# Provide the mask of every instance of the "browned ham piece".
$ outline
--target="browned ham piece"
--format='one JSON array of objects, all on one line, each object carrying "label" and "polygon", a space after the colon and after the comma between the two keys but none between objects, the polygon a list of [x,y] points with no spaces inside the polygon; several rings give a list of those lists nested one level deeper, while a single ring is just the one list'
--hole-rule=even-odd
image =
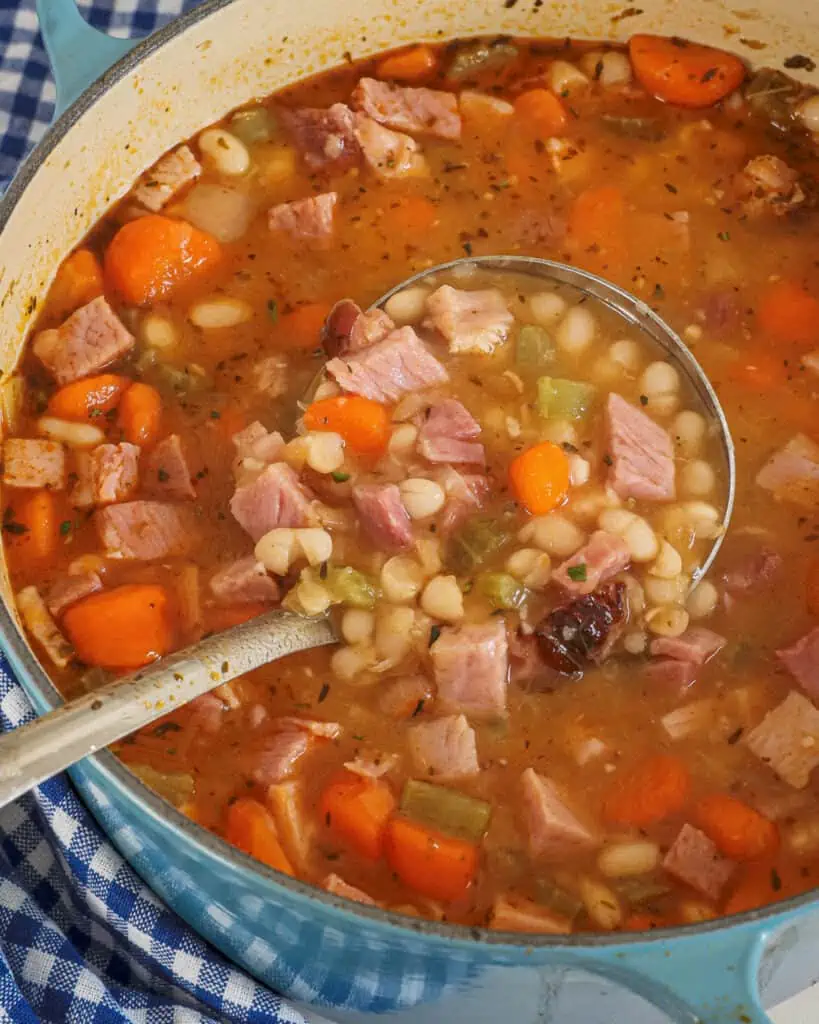
[{"label": "browned ham piece", "polygon": [[201,173],[202,168],[187,145],[182,145],[159,160],[140,180],[134,190],[133,196],[142,206],[155,213],[159,212],[175,194],[198,178]]},{"label": "browned ham piece", "polygon": [[322,345],[328,357],[343,356],[357,352],[381,341],[395,328],[393,321],[383,310],[377,309],[363,312],[357,304],[349,299],[343,299],[336,303],[327,318],[321,336]]},{"label": "browned ham piece", "polygon": [[230,508],[234,517],[255,542],[271,530],[280,527],[301,527],[308,526],[312,497],[300,482],[298,476],[287,463],[274,463],[265,467],[257,477],[248,483],[238,486],[230,502]]},{"label": "browned ham piece", "polygon": [[139,483],[139,460],[141,451],[138,446],[125,442],[117,444],[104,444],[96,446],[91,453],[91,475],[94,504],[102,505],[125,501],[135,492]]},{"label": "browned ham piece", "polygon": [[102,589],[102,582],[97,572],[85,572],[77,574],[69,574],[56,580],[49,589],[46,601],[50,614],[58,618],[67,607]]},{"label": "browned ham piece", "polygon": [[600,585],[627,568],[631,560],[628,547],[623,538],[599,529],[593,533],[586,544],[557,568],[552,577],[552,581],[563,587],[570,594],[586,595],[596,590]]},{"label": "browned ham piece", "polygon": [[794,437],[781,449],[773,454],[757,474],[756,482],[760,487],[773,493],[781,499],[813,509],[819,501],[819,445],[803,434],[799,434]]},{"label": "browned ham piece", "polygon": [[667,657],[675,660],[691,662],[698,666],[703,665],[717,654],[725,646],[726,638],[704,627],[691,627],[678,637],[658,637],[653,640],[650,647],[650,653],[655,656],[662,657]]},{"label": "browned ham piece", "polygon": [[143,488],[152,495],[176,500],[193,499],[197,496],[179,435],[171,434],[157,444],[151,452],[145,457],[142,476]]},{"label": "browned ham piece", "polygon": [[402,132],[427,134],[447,139],[458,139],[461,134],[461,119],[458,109],[457,97],[451,93],[423,88],[403,87],[365,77],[360,80],[351,97],[351,107],[362,111],[377,122]]},{"label": "browned ham piece", "polygon": [[50,440],[33,438],[7,438],[3,445],[3,481],[8,487],[60,490],[66,486],[66,465],[65,450],[62,444]]},{"label": "browned ham piece", "polygon": [[430,462],[450,464],[459,463],[484,465],[485,453],[483,445],[473,440],[481,434],[481,426],[458,399],[446,399],[430,407],[420,426],[417,446],[420,454]]},{"label": "browned ham piece", "polygon": [[429,648],[437,691],[437,703],[441,708],[480,718],[498,716],[505,713],[507,700],[508,646],[505,622],[500,618],[495,618],[485,623],[443,628]]},{"label": "browned ham piece", "polygon": [[376,901],[363,891],[347,883],[338,875],[332,873],[325,877],[321,884],[324,889],[334,895],[348,899],[362,904],[376,906]]},{"label": "browned ham piece", "polygon": [[162,502],[138,500],[104,507],[96,511],[94,518],[101,541],[106,550],[107,557],[148,561],[186,555],[196,543],[197,537],[195,522],[187,508]]},{"label": "browned ham piece", "polygon": [[394,484],[372,484],[355,485],[352,493],[353,501],[359,517],[362,534],[368,542],[385,551],[392,552],[407,549],[414,542],[410,518],[402,501],[398,487]]},{"label": "browned ham piece", "polygon": [[548,860],[558,860],[587,852],[600,845],[601,837],[591,824],[583,821],[569,805],[561,791],[553,781],[537,773],[530,767],[522,773],[523,816],[528,836],[529,849],[533,858]]},{"label": "browned ham piece", "polygon": [[432,354],[411,327],[403,327],[393,331],[383,340],[345,358],[335,358],[326,363],[326,370],[344,391],[360,395],[382,403],[396,402],[404,394],[445,383],[449,377],[444,367]]},{"label": "browned ham piece", "polygon": [[75,311],[59,328],[43,331],[34,337],[33,352],[60,385],[95,374],[129,351],[135,343],[135,339],[122,323],[103,297],[98,297]]},{"label": "browned ham piece", "polygon": [[428,168],[419,145],[411,136],[386,128],[370,117],[359,113],[356,117],[356,126],[355,133],[366,162],[378,176],[385,179],[410,177],[422,175],[428,172]]},{"label": "browned ham piece", "polygon": [[355,116],[348,106],[342,103],[336,103],[325,109],[311,108],[280,108],[278,113],[284,126],[288,130],[308,167],[317,170],[333,165],[337,167],[359,161],[360,148],[354,133]]},{"label": "browned ham piece", "polygon": [[334,227],[334,211],[338,196],[334,191],[307,198],[279,204],[271,208],[268,213],[268,225],[270,230],[285,232],[295,239],[309,242],[320,243],[326,240],[332,235]]},{"label": "browned ham piece", "polygon": [[251,555],[240,559],[219,570],[210,580],[210,590],[218,601],[225,604],[236,604],[267,601],[274,602],[279,598],[279,589],[275,581],[270,577],[262,564],[256,560],[255,556]]},{"label": "browned ham piece", "polygon": [[496,289],[467,291],[443,285],[429,296],[426,303],[427,315],[424,325],[438,331],[448,341],[450,353],[467,352],[478,352],[491,353],[497,345],[506,340],[514,319],[501,292]]},{"label": "browned ham piece", "polygon": [[469,777],[478,774],[479,770],[475,733],[464,715],[453,715],[419,723],[410,727],[407,734],[408,747],[417,774],[422,778],[439,779],[453,779]]},{"label": "browned ham piece", "polygon": [[795,788],[804,789],[808,784],[812,772],[819,764],[819,711],[807,697],[793,690],[779,705],[767,713],[760,723],[744,737],[744,742],[753,753],[782,779]]},{"label": "browned ham piece", "polygon": [[721,855],[712,840],[702,832],[689,824],[684,824],[663,861],[663,868],[675,878],[690,886],[709,899],[717,901],[735,870],[736,864]]},{"label": "browned ham piece", "polygon": [[611,460],[609,483],[620,497],[652,501],[667,501],[675,498],[675,470],[673,446],[669,434],[642,411],[629,403],[618,394],[613,393],[608,396],[605,409],[609,456]]}]

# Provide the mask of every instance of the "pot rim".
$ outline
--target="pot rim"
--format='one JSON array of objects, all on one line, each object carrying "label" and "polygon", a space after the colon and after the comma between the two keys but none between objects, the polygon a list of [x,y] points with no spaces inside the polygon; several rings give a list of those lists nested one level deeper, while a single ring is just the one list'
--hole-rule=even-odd
[{"label": "pot rim", "polygon": [[[187,817],[147,786],[108,749],[88,756],[85,760],[93,764],[104,780],[125,791],[141,810],[178,831],[229,867],[260,876],[271,889],[282,888],[292,895],[319,902],[332,911],[348,918],[362,917],[370,923],[418,935],[468,950],[477,944],[492,947],[513,947],[522,951],[539,950],[571,951],[580,949],[597,950],[701,937],[733,928],[771,923],[819,902],[817,889],[753,910],[694,924],[634,933],[577,933],[566,935],[527,934],[525,941],[516,933],[414,918],[349,900],[280,873],[249,856]],[[204,0],[195,8],[182,14],[135,44],[76,99],[49,129],[24,162],[0,200],[0,235],[4,230],[12,212],[42,164],[75,124],[114,85],[167,43],[216,12],[232,4],[234,0]],[[0,637],[4,651],[18,676],[25,677],[53,709],[63,700],[30,648],[5,601],[0,601]]]}]

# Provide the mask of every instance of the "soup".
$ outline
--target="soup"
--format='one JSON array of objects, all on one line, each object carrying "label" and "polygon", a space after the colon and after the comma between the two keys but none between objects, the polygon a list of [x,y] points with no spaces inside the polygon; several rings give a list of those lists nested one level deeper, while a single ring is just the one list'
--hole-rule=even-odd
[{"label": "soup", "polygon": [[[819,469],[813,398],[819,363],[819,279],[814,258],[817,99],[775,70],[748,71],[735,57],[681,41],[639,36],[625,49],[544,40],[483,39],[407,50],[326,73],[233,114],[160,160],[60,268],[18,372],[4,384],[4,542],[22,619],[64,693],[73,695],[278,604],[304,615],[337,615],[343,643],[271,665],[205,696],[115,746],[139,777],[197,821],[267,864],[349,898],[428,918],[526,932],[638,929],[689,923],[762,905],[815,886],[819,857],[818,566],[812,554]],[[686,340],[716,387],[737,444],[737,507],[714,568],[700,572],[721,530],[728,482],[717,431],[684,375],[652,342],[595,300],[566,287],[469,263],[397,291],[380,310],[362,311],[402,279],[451,259],[520,253],[574,263],[614,281],[654,307]]]}]

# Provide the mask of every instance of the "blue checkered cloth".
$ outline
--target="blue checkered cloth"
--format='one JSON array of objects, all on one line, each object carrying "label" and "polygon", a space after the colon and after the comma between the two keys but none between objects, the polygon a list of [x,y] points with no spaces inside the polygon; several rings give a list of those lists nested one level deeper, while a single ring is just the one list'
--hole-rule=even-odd
[{"label": "blue checkered cloth", "polygon": [[[150,891],[106,839],[65,776],[55,778],[0,813],[0,1024],[198,1024],[233,1021],[255,1024],[306,1024],[305,1017],[230,963],[195,934]],[[38,30],[33,0],[0,0],[0,190],[7,185],[21,160],[44,133],[54,109],[55,91]],[[94,6],[79,5],[93,26],[121,35],[144,35],[170,19],[186,5],[172,0],[95,0]],[[7,731],[34,717],[30,703],[0,655],[0,728]]]}]

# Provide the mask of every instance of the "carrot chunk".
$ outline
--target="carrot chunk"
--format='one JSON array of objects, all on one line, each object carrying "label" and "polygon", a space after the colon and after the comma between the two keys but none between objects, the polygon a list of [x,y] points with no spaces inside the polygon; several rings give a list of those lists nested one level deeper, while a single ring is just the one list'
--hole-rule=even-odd
[{"label": "carrot chunk", "polygon": [[251,620],[266,611],[270,611],[270,604],[262,602],[250,602],[239,605],[227,606],[209,606],[205,611],[205,633],[219,632]]},{"label": "carrot chunk", "polygon": [[757,307],[757,322],[763,332],[777,342],[802,346],[819,344],[819,301],[796,282],[784,279],[768,285],[762,290]]},{"label": "carrot chunk", "polygon": [[106,250],[104,258],[105,276],[109,285],[127,302],[136,305],[144,305],[160,297],[169,295],[176,287],[214,269],[221,260],[221,247],[213,237],[184,221],[152,214],[128,222],[119,229]]},{"label": "carrot chunk", "polygon": [[45,562],[55,555],[59,539],[59,513],[55,496],[51,491],[43,489],[16,494],[4,517],[4,535],[15,567],[20,568]]},{"label": "carrot chunk", "polygon": [[78,249],[65,260],[57,272],[48,297],[49,306],[65,315],[90,302],[103,293],[103,275],[102,268],[96,256],[89,249]]},{"label": "carrot chunk", "polygon": [[520,127],[529,132],[533,131],[541,138],[558,136],[564,133],[568,123],[568,115],[561,101],[550,91],[540,88],[536,88],[527,91],[518,96],[514,103],[515,112]]},{"label": "carrot chunk", "polygon": [[52,396],[48,404],[48,411],[50,415],[63,419],[92,422],[101,415],[116,407],[125,391],[131,386],[132,381],[128,378],[112,374],[104,374],[76,381],[63,387]]},{"label": "carrot chunk", "polygon": [[679,758],[668,755],[656,755],[645,760],[621,777],[604,801],[604,815],[609,822],[637,827],[648,826],[680,811],[687,801],[690,788],[690,778],[686,766]]},{"label": "carrot chunk", "polygon": [[322,302],[312,302],[297,307],[292,311],[281,316],[275,326],[275,335],[289,348],[307,350],[321,348],[321,330],[332,308],[329,304]]},{"label": "carrot chunk", "polygon": [[740,86],[746,75],[745,65],[738,57],[721,50],[675,38],[638,34],[629,40],[629,53],[636,78],[647,91],[662,101],[689,108],[700,108],[714,105]]},{"label": "carrot chunk", "polygon": [[628,234],[626,227],[626,204],[622,191],[612,184],[588,187],[576,197],[571,206],[568,219],[568,234],[573,244],[583,252],[606,253],[619,260],[623,256],[624,242]]},{"label": "carrot chunk", "polygon": [[141,446],[150,446],[158,440],[162,415],[162,400],[155,388],[137,381],[126,390],[120,402],[118,420],[126,441]]},{"label": "carrot chunk", "polygon": [[781,356],[777,357],[762,348],[755,348],[743,353],[729,368],[729,376],[732,381],[752,391],[764,393],[776,390],[787,383],[787,367]]},{"label": "carrot chunk", "polygon": [[414,890],[430,898],[449,902],[464,896],[475,879],[478,867],[478,847],[467,841],[442,835],[420,824],[401,817],[394,817],[387,827],[386,844],[386,857],[391,868],[402,882]]},{"label": "carrot chunk", "polygon": [[529,449],[514,459],[509,468],[509,480],[516,500],[534,515],[546,514],[565,501],[569,484],[569,465],[567,457],[560,447],[550,442],[545,442]]},{"label": "carrot chunk", "polygon": [[701,798],[693,808],[693,821],[715,844],[722,854],[734,860],[743,861],[755,860],[775,853],[779,843],[779,836],[776,824],[745,803],[729,795],[717,793]]},{"label": "carrot chunk", "polygon": [[377,64],[375,72],[376,77],[383,80],[393,80],[405,82],[417,82],[425,80],[433,74],[437,68],[438,61],[434,51],[429,46],[421,44],[384,58]]},{"label": "carrot chunk", "polygon": [[387,823],[395,808],[396,802],[389,785],[382,780],[367,779],[345,771],[324,790],[319,803],[319,811],[327,827],[344,842],[362,856],[375,860],[381,857]]},{"label": "carrot chunk", "polygon": [[390,437],[390,416],[384,405],[361,396],[340,396],[321,400],[313,403],[305,410],[304,424],[310,431],[330,431],[338,433],[353,450],[359,453],[377,455],[385,450]]},{"label": "carrot chunk", "polygon": [[397,232],[402,235],[419,236],[435,227],[440,214],[437,207],[431,200],[419,195],[409,195],[397,199],[388,205],[379,223],[381,229],[390,233]]},{"label": "carrot chunk", "polygon": [[287,875],[294,876],[295,872],[282,847],[278,837],[273,817],[267,809],[259,802],[250,798],[241,797],[228,807],[225,836],[228,842],[269,866]]},{"label": "carrot chunk", "polygon": [[88,664],[114,669],[138,669],[170,651],[173,643],[168,604],[168,596],[164,587],[154,584],[127,584],[94,594],[74,604],[64,614],[63,625],[81,660]]}]

